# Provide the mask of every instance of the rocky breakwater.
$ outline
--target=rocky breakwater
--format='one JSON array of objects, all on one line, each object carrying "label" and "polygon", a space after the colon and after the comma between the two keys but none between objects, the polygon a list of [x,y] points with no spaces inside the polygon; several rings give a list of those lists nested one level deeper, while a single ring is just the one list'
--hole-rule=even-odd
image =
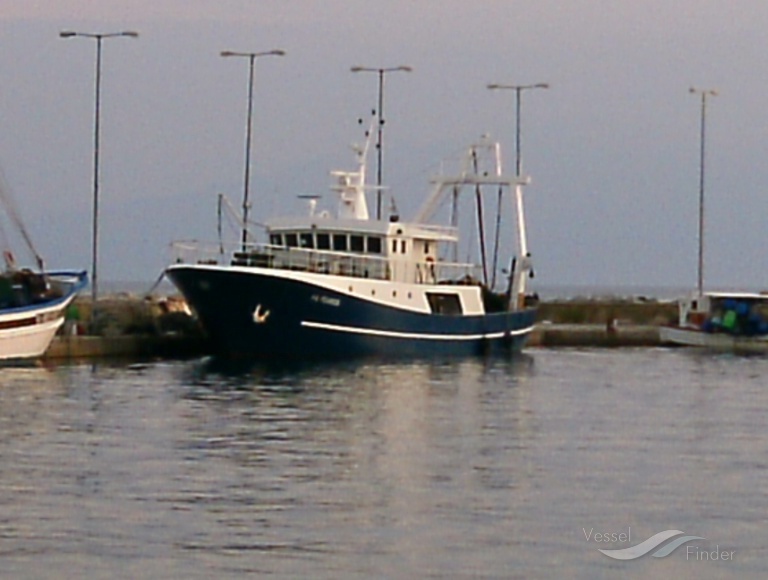
[{"label": "rocky breakwater", "polygon": [[207,339],[182,298],[174,296],[166,297],[143,297],[125,293],[110,295],[98,300],[95,310],[89,296],[79,296],[67,312],[66,321],[44,357],[48,359],[110,357],[164,357],[193,356],[210,352]]}]

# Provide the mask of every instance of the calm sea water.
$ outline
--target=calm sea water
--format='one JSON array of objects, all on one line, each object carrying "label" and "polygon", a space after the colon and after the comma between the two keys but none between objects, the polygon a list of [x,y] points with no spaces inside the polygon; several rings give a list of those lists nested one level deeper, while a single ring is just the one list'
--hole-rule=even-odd
[{"label": "calm sea water", "polygon": [[[209,360],[0,369],[0,576],[12,578],[611,578],[615,577],[764,578],[768,575],[768,387],[768,359],[699,355],[683,350],[532,350],[518,358],[451,361],[367,362],[297,368],[233,367]],[[666,529],[696,537],[666,557],[616,561],[597,551],[631,547]],[[702,560],[694,555],[733,552],[733,560]]]}]

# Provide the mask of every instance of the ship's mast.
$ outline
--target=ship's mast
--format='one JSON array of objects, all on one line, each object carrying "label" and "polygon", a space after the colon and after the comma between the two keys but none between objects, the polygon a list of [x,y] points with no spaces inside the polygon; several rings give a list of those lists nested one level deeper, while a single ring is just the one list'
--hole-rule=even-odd
[{"label": "ship's mast", "polygon": [[331,189],[339,193],[339,201],[338,218],[345,219],[370,220],[365,193],[366,189],[370,189],[366,185],[366,175],[367,157],[373,137],[373,125],[379,117],[374,117],[366,134],[366,141],[362,147],[355,145],[353,149],[356,155],[357,165],[357,171],[332,171],[331,175],[337,179],[336,185]]},{"label": "ship's mast", "polygon": [[[484,136],[481,141],[469,148],[458,176],[443,176],[433,179],[435,190],[417,213],[414,222],[419,223],[427,223],[435,216],[445,196],[451,195],[455,198],[464,186],[471,186],[476,196],[483,186],[495,186],[501,190],[514,191],[513,210],[516,215],[518,256],[512,260],[509,275],[509,282],[507,290],[510,311],[523,308],[526,289],[526,282],[532,271],[532,266],[528,245],[525,217],[523,188],[530,183],[530,178],[522,175],[508,176],[503,175],[499,144]],[[481,168],[477,161],[480,153],[490,156],[492,167]]]}]

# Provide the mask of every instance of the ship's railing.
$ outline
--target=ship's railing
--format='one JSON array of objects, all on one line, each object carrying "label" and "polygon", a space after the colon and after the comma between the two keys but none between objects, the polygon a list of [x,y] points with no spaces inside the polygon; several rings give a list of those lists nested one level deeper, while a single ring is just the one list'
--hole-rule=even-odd
[{"label": "ship's railing", "polygon": [[479,274],[479,268],[476,264],[447,262],[426,260],[418,261],[396,259],[380,256],[264,244],[228,245],[200,242],[192,240],[172,243],[173,261],[178,264],[184,263],[269,268],[365,278],[427,284],[445,281],[475,280]]}]

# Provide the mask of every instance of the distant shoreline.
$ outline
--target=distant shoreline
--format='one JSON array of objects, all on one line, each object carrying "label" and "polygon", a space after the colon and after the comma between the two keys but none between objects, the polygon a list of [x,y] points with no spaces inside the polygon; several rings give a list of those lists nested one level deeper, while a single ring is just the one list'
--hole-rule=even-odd
[{"label": "distant shoreline", "polygon": [[[688,295],[693,291],[693,287],[651,286],[639,286],[629,285],[623,286],[605,285],[541,285],[531,284],[530,291],[536,292],[542,301],[579,300],[592,300],[643,299],[661,301],[673,301]],[[143,295],[149,292],[158,281],[154,280],[134,281],[123,280],[111,281],[99,281],[100,294],[124,294]],[[173,294],[178,292],[169,280],[163,279],[154,291],[153,294]],[[749,288],[717,287],[712,289],[727,291],[734,291],[765,292],[767,288]],[[80,295],[87,295],[90,291],[89,286]]]}]

